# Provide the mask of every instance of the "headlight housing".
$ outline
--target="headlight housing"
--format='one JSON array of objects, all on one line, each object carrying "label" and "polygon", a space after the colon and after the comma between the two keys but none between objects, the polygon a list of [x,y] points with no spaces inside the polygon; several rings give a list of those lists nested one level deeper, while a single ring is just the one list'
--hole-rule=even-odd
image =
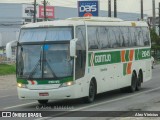
[{"label": "headlight housing", "polygon": [[18,83],[17,82],[17,87],[22,88],[27,88],[26,84]]},{"label": "headlight housing", "polygon": [[70,86],[75,84],[75,82],[73,81],[68,81],[70,82],[63,83],[59,86],[61,87],[65,87]]}]

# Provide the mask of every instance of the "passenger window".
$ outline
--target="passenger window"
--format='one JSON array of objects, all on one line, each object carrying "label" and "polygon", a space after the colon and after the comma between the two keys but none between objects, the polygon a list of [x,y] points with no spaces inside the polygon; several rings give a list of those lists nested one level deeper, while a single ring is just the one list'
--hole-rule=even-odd
[{"label": "passenger window", "polygon": [[99,39],[99,34],[98,27],[88,27],[88,46],[90,50],[93,49],[99,49],[100,45],[100,43],[98,37]]},{"label": "passenger window", "polygon": [[94,26],[89,26],[88,29],[88,38],[89,50],[100,49],[116,48],[123,47],[127,47],[142,46],[146,46],[150,44],[150,40],[149,31],[147,27],[129,27],[125,26],[121,27],[117,26],[98,26],[92,27]]}]

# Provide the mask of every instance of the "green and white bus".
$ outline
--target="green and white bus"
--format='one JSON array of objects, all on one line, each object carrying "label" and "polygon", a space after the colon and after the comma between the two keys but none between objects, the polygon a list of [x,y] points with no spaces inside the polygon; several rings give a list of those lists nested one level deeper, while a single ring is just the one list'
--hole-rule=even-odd
[{"label": "green and white bus", "polygon": [[151,79],[152,72],[151,67],[151,45],[149,28],[146,22],[140,21],[126,21],[116,18],[94,17],[86,17],[82,18],[71,18],[64,20],[42,22],[27,24],[22,27],[17,45],[17,55],[16,59],[17,69],[17,83],[18,95],[20,99],[31,99],[38,100],[40,104],[46,103],[50,100],[67,99],[83,98],[87,102],[93,102],[96,94],[121,88],[127,88],[126,90],[133,92],[141,88],[141,83],[145,82]]}]

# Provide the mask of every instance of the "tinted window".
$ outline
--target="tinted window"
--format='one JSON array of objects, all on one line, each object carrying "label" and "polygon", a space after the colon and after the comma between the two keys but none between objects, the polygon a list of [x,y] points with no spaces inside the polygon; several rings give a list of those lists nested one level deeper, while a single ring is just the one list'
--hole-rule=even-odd
[{"label": "tinted window", "polygon": [[33,42],[48,41],[64,41],[71,40],[73,35],[72,34],[72,29],[71,27],[67,27],[63,28],[59,27],[60,28],[44,28],[40,29],[42,28],[30,29],[23,29],[21,30],[19,42]]},{"label": "tinted window", "polygon": [[145,28],[142,28],[143,32],[143,41],[145,46],[149,45],[150,43],[150,42],[149,29]]},{"label": "tinted window", "polygon": [[99,42],[98,35],[99,37],[98,33],[99,35],[98,28],[99,27],[88,27],[88,41],[89,49],[97,49],[101,46],[99,46]]},{"label": "tinted window", "polygon": [[105,49],[112,48],[127,47],[144,46],[148,46],[150,44],[149,31],[147,27],[121,27],[99,26],[89,26],[88,29],[88,44],[89,50],[98,49]]}]

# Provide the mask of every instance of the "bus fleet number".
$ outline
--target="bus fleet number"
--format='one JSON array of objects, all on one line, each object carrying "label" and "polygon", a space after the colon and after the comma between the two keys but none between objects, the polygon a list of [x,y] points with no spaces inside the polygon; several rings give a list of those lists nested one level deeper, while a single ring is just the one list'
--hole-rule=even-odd
[{"label": "bus fleet number", "polygon": [[150,51],[142,51],[142,56],[143,58],[148,57],[150,57]]}]

